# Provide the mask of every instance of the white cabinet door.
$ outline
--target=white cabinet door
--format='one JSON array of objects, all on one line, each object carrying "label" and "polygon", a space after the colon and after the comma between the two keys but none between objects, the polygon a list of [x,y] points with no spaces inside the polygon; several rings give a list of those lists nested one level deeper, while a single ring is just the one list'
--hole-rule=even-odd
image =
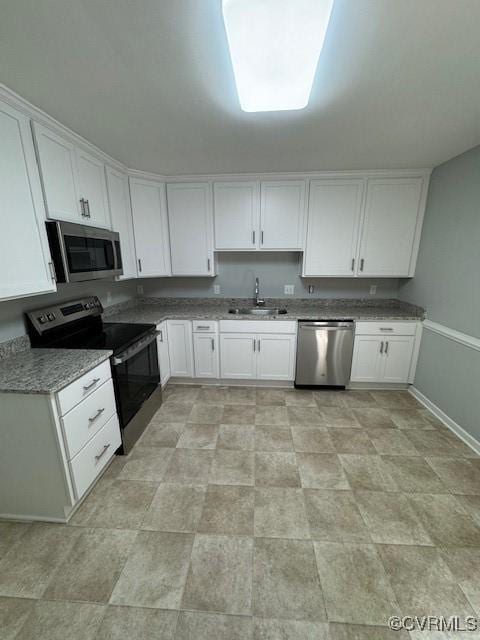
[{"label": "white cabinet door", "polygon": [[193,377],[193,358],[192,335],[192,328],[191,321],[187,320],[167,320],[168,346],[170,361],[171,377]]},{"label": "white cabinet door", "polygon": [[48,217],[54,219],[64,220],[74,222],[85,222],[87,217],[82,217],[76,181],[76,163],[75,150],[73,145],[46,127],[35,122],[32,123],[39,162]]},{"label": "white cabinet door", "polygon": [[106,167],[106,175],[110,214],[112,225],[112,229],[120,234],[120,241],[123,271],[123,275],[119,276],[119,279],[124,279],[135,278],[137,275],[137,268],[134,239],[132,215],[131,210],[129,189],[127,176],[119,171],[110,167]]},{"label": "white cabinet door", "polygon": [[2,231],[0,235],[0,299],[5,299],[55,291],[56,287],[49,267],[50,257],[45,227],[45,210],[32,140],[28,121],[26,117],[9,106],[0,102],[0,189],[2,204]]},{"label": "white cabinet door", "polygon": [[359,257],[360,262],[358,275],[367,277],[376,276],[412,276],[412,262],[416,237],[420,230],[418,229],[423,186],[423,177],[405,178],[368,179],[365,212]]},{"label": "white cabinet door", "polygon": [[106,190],[105,167],[103,162],[83,149],[77,148],[76,153],[78,180],[78,190],[79,196],[85,200],[85,214],[83,223],[96,227],[109,228],[111,225],[109,216],[107,190]]},{"label": "white cabinet door", "polygon": [[303,243],[305,208],[305,181],[299,181],[285,180],[283,181],[265,181],[261,183],[260,241],[260,249],[303,250]]},{"label": "white cabinet door", "polygon": [[209,334],[193,333],[194,365],[195,376],[205,378],[218,378],[219,367],[218,348],[218,338],[216,334]]},{"label": "white cabinet door", "polygon": [[138,274],[139,277],[167,276],[171,274],[170,267],[170,259],[168,235],[168,225],[164,184],[153,181],[134,178],[130,178],[130,188]]},{"label": "white cabinet door", "polygon": [[362,179],[340,180],[313,180],[310,185],[305,255],[303,272],[303,276],[347,276],[352,277],[355,273],[357,249],[364,183]]},{"label": "white cabinet door", "polygon": [[179,183],[167,185],[168,216],[169,222],[172,275],[205,276],[214,276],[213,253],[213,229],[211,191],[210,183]]},{"label": "white cabinet door", "polygon": [[168,337],[167,322],[165,321],[156,326],[159,333],[157,340],[157,345],[159,364],[161,385],[164,386],[168,381],[171,375],[170,364],[170,358],[168,348]]},{"label": "white cabinet door", "polygon": [[215,239],[215,250],[253,250],[258,248],[259,238],[259,186],[257,181],[238,181],[236,182],[219,182],[214,184],[214,217]]},{"label": "white cabinet door", "polygon": [[382,381],[386,383],[404,383],[408,382],[413,353],[415,342],[415,337],[410,336],[391,336],[384,342],[384,359]]},{"label": "white cabinet door", "polygon": [[355,336],[351,374],[351,382],[378,382],[382,381],[384,360],[383,351],[384,339],[380,336],[359,335],[361,336]]},{"label": "white cabinet door", "polygon": [[267,380],[294,380],[295,376],[296,338],[294,335],[270,334],[258,334],[257,339],[257,378]]},{"label": "white cabinet door", "polygon": [[254,334],[231,334],[220,334],[220,369],[222,378],[243,379],[255,379],[257,366],[256,337]]}]

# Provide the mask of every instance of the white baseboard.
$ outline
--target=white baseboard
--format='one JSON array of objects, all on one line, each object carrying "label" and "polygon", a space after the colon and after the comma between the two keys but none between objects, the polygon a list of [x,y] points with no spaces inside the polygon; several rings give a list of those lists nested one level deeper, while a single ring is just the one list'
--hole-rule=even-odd
[{"label": "white baseboard", "polygon": [[411,386],[408,391],[447,427],[478,455],[480,455],[480,442],[477,440],[462,427],[417,389],[413,386]]}]

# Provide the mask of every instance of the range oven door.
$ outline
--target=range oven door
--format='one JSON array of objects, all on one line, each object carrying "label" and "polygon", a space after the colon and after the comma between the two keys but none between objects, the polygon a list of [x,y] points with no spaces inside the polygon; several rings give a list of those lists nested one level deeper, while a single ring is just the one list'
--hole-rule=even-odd
[{"label": "range oven door", "polygon": [[117,406],[122,434],[124,453],[128,452],[146,427],[155,412],[161,404],[161,392],[156,337],[157,339],[157,331],[147,336],[124,352],[113,358],[112,363],[113,378],[115,387]]}]

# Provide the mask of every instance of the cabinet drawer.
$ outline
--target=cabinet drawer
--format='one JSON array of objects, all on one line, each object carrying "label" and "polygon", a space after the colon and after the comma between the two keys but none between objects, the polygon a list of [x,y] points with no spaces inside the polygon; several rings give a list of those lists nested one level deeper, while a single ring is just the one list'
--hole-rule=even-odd
[{"label": "cabinet drawer", "polygon": [[414,321],[406,322],[356,322],[355,327],[355,335],[397,335],[412,336],[416,334],[417,326],[418,323]]},{"label": "cabinet drawer", "polygon": [[218,325],[216,321],[210,321],[194,320],[192,323],[193,328],[193,332],[210,333],[216,333],[218,329]]},{"label": "cabinet drawer", "polygon": [[271,333],[280,334],[291,333],[296,334],[297,330],[297,321],[282,321],[278,320],[270,321],[246,320],[222,320],[220,323],[220,332],[227,333],[227,332],[240,333]]},{"label": "cabinet drawer", "polygon": [[57,403],[60,415],[65,414],[81,401],[92,393],[111,377],[111,372],[110,361],[108,360],[99,365],[65,388],[60,391],[57,395]]},{"label": "cabinet drawer", "polygon": [[84,447],[70,462],[71,473],[77,499],[81,498],[85,492],[95,479],[105,467],[121,443],[121,439],[119,425],[117,416],[115,413],[107,423]]},{"label": "cabinet drawer", "polygon": [[77,405],[62,418],[67,449],[69,459],[73,458],[80,450],[106,423],[116,411],[115,398],[112,380],[110,379],[92,393],[83,401]]}]

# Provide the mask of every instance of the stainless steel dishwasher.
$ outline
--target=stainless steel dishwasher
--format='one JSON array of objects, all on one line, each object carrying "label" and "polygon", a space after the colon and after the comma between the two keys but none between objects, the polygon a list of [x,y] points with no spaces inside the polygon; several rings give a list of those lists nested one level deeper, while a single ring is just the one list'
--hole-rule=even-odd
[{"label": "stainless steel dishwasher", "polygon": [[298,326],[297,355],[295,386],[324,386],[345,387],[350,378],[353,349],[354,327],[353,321],[335,321],[299,321]]}]

